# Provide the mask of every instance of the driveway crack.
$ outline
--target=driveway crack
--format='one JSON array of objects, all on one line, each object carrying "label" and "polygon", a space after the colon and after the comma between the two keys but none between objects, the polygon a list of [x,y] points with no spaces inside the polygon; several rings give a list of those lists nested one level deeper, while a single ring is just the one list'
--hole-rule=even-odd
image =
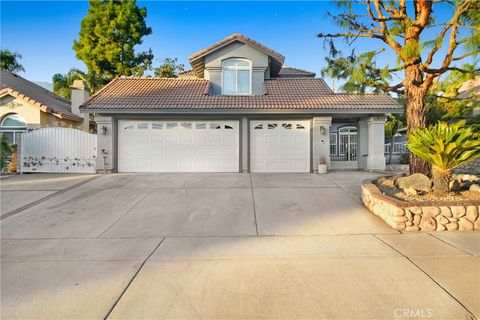
[{"label": "driveway crack", "polygon": [[417,268],[425,275],[429,278],[439,287],[444,291],[453,299],[458,303],[468,312],[470,316],[474,317],[473,312],[472,312],[458,299],[430,275],[411,259],[406,255],[401,252],[391,245],[386,242],[382,239],[374,234],[373,235],[373,236],[397,252],[402,256],[405,258]]},{"label": "driveway crack", "polygon": [[97,239],[101,237],[103,235],[109,230],[124,217],[129,213],[141,202],[153,191],[151,190],[150,190],[142,197],[130,208],[122,215],[116,220],[107,228],[96,237]]},{"label": "driveway crack", "polygon": [[251,173],[249,173],[251,186],[252,200],[254,216],[256,232],[257,237],[259,235],[258,228],[257,217],[256,212],[255,197],[254,193],[252,177]]},{"label": "driveway crack", "polygon": [[165,239],[164,237],[153,250],[145,259],[141,264],[140,266],[128,283],[122,291],[121,293],[112,306],[109,310],[104,318],[104,320],[108,319],[108,318],[113,311],[116,306],[122,298],[128,289],[142,269],[145,264],[148,260],[154,253],[159,247],[163,242]]}]

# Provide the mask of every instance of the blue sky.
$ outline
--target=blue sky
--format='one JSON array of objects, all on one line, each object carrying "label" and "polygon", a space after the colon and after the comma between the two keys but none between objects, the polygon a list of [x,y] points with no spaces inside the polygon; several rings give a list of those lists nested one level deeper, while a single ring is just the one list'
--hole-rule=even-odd
[{"label": "blue sky", "polygon": [[[334,32],[339,30],[327,16],[327,11],[334,12],[338,10],[332,1],[286,2],[275,1],[265,2],[184,2],[139,1],[137,5],[146,7],[148,11],[147,23],[153,30],[153,34],[144,38],[144,42],[138,49],[152,48],[157,66],[164,57],[176,57],[189,68],[188,56],[233,33],[240,32],[285,55],[286,59],[285,65],[296,67],[319,73],[324,64],[324,57],[329,53],[323,47],[323,41],[314,35],[319,32]],[[72,48],[73,40],[77,38],[82,18],[86,15],[88,8],[87,1],[32,1],[1,1],[1,48],[19,52],[24,57],[21,61],[27,72],[20,74],[30,80],[51,82],[52,75],[56,73],[65,73],[72,67],[84,69],[83,63],[75,58],[75,54]],[[378,41],[368,39],[355,42],[358,53],[378,46]],[[392,65],[396,62],[390,53],[382,56],[382,62]],[[448,9],[440,14],[448,15]]]}]

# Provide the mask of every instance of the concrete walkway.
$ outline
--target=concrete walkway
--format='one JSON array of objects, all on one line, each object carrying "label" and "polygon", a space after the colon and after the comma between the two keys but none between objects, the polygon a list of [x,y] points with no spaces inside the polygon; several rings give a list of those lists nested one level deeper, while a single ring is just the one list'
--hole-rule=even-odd
[{"label": "concrete walkway", "polygon": [[[119,174],[103,176],[37,204],[3,220],[1,224],[1,318],[10,319],[158,319],[171,318],[194,319],[252,319],[265,318],[288,319],[403,319],[423,316],[430,319],[466,319],[470,313],[480,317],[480,233],[399,233],[368,212],[359,201],[359,182],[373,174],[357,172],[341,172],[321,176],[310,174]],[[29,189],[30,182],[18,181]],[[32,190],[37,183],[34,177],[31,182]],[[6,185],[10,191],[18,190]],[[2,180],[2,205],[4,185]]]}]

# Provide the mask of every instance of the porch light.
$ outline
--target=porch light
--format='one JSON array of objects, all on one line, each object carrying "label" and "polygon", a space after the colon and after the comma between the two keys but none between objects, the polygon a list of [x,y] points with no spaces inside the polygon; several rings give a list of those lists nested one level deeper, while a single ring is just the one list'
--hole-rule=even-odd
[{"label": "porch light", "polygon": [[320,128],[320,133],[322,136],[326,135],[326,128],[324,126],[320,126],[319,130]]},{"label": "porch light", "polygon": [[106,126],[102,126],[101,129],[101,131],[102,135],[106,135],[107,131],[107,127]]}]

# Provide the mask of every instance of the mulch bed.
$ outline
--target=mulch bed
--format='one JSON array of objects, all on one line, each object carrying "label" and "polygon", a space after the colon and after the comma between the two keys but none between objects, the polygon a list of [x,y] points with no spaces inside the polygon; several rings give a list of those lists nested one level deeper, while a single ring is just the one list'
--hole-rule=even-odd
[{"label": "mulch bed", "polygon": [[451,192],[443,196],[439,196],[431,192],[426,193],[422,192],[415,196],[405,194],[402,190],[398,188],[375,183],[375,184],[383,194],[387,195],[400,200],[407,201],[451,201],[474,200],[480,200],[480,192],[467,190],[463,191],[455,192]]}]

